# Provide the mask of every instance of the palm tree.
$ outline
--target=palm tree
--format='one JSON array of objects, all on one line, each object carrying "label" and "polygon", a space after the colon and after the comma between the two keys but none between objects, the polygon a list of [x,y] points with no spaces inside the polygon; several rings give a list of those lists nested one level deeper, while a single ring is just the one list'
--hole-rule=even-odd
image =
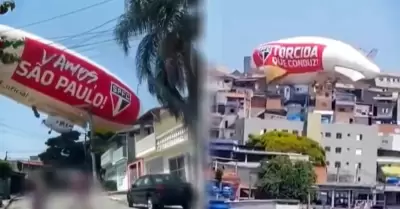
[{"label": "palm tree", "polygon": [[[204,195],[204,182],[201,174],[205,165],[204,158],[201,147],[205,146],[201,142],[199,135],[200,130],[196,129],[196,124],[199,120],[198,108],[201,103],[198,99],[200,95],[200,79],[199,75],[201,67],[200,55],[196,49],[194,43],[198,37],[199,33],[199,29],[200,19],[195,7],[197,6],[198,0],[128,0],[125,12],[120,18],[115,30],[116,40],[127,55],[130,51],[130,39],[134,37],[143,37],[137,48],[136,55],[136,72],[140,84],[146,80],[149,93],[157,98],[161,105],[166,108],[174,116],[183,120],[184,125],[188,128],[189,139],[192,139],[192,148],[194,151],[192,156],[193,169],[191,169],[192,177],[197,180],[197,190],[199,199],[204,199],[199,196]],[[203,207],[201,202],[197,201],[197,208]]]},{"label": "palm tree", "polygon": [[196,117],[195,109],[197,106],[198,88],[199,56],[193,44],[198,34],[198,18],[190,13],[189,7],[192,2],[188,0],[130,0],[128,4],[125,12],[120,18],[115,30],[115,35],[117,41],[127,55],[130,51],[130,44],[129,42],[132,37],[143,37],[137,49],[136,56],[136,72],[140,84],[146,80],[149,93],[157,98],[161,105],[168,109],[171,114],[177,118],[182,118],[185,125],[191,127]]}]

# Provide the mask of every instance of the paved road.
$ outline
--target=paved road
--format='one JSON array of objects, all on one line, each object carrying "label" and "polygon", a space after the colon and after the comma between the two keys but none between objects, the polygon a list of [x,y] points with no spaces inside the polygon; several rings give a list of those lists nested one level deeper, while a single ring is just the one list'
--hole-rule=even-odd
[{"label": "paved road", "polygon": [[[89,209],[87,208],[82,208],[77,205],[77,199],[70,195],[58,195],[49,199],[46,209]],[[113,200],[106,196],[101,194],[94,195],[90,200],[91,206],[92,209],[126,209],[130,208],[126,204]],[[32,209],[30,197],[26,197],[13,203],[9,209]]]}]

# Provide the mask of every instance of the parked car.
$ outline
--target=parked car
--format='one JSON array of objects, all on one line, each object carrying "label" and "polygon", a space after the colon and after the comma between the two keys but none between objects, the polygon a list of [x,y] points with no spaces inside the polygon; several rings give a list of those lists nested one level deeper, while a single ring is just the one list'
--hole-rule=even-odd
[{"label": "parked car", "polygon": [[165,206],[181,206],[185,209],[189,209],[193,195],[192,188],[190,184],[182,180],[174,175],[168,174],[151,174],[139,177],[131,186],[127,194],[127,199],[129,207],[140,205],[141,206],[145,206],[149,209],[155,209],[162,208]]}]

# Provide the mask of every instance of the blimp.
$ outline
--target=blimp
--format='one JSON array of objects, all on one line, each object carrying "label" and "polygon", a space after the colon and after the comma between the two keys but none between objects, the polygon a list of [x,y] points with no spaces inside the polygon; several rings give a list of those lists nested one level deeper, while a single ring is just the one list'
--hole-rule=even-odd
[{"label": "blimp", "polygon": [[32,108],[34,115],[39,118],[40,112],[67,120],[73,124],[84,127],[90,122],[96,132],[116,131],[130,127],[136,120],[140,110],[140,103],[138,98],[126,83],[103,67],[64,46],[19,29],[14,28],[4,25],[0,25],[0,44],[2,51],[19,57],[19,61],[11,63],[0,60],[0,94],[28,107]]},{"label": "blimp", "polygon": [[56,116],[49,115],[46,119],[42,120],[42,124],[43,124],[48,128],[49,128],[48,134],[51,134],[53,130],[54,131],[60,134],[65,133],[71,132],[74,126],[75,125],[71,122],[63,118]]},{"label": "blimp", "polygon": [[253,51],[251,61],[252,66],[255,70],[255,74],[261,75],[265,76],[267,83],[284,84],[292,85],[297,84],[303,84],[308,85],[316,82],[316,80],[321,81],[340,82],[363,82],[368,83],[382,72],[379,67],[364,55],[361,51],[346,43],[337,40],[321,37],[305,36],[303,37],[294,37],[268,42],[260,45]]}]

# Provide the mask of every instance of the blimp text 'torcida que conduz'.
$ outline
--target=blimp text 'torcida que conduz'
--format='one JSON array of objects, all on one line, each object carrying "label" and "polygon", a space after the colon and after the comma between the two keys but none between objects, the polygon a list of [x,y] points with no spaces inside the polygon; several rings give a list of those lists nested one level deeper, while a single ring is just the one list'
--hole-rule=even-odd
[{"label": "blimp text 'torcida que conduz'", "polygon": [[327,79],[335,81],[343,79],[355,82],[372,79],[379,75],[381,71],[379,67],[358,50],[350,45],[337,40],[319,37],[295,37],[269,42],[261,45],[255,49],[252,55],[252,63],[257,72],[265,75],[267,83],[288,84],[311,84],[319,77],[325,76]]},{"label": "blimp text 'torcida que conduz'", "polygon": [[[131,127],[134,123],[139,113],[140,105],[139,99],[128,86],[117,77],[99,65],[65,47],[21,30],[12,28],[4,25],[0,25],[0,35],[4,38],[2,43],[5,52],[12,53],[20,57],[20,61],[10,64],[0,61],[0,94],[8,97],[17,102],[36,109],[47,114],[64,118],[77,125],[84,126],[91,116],[95,131],[116,131]],[[9,44],[8,40],[21,40],[23,44]]]}]

